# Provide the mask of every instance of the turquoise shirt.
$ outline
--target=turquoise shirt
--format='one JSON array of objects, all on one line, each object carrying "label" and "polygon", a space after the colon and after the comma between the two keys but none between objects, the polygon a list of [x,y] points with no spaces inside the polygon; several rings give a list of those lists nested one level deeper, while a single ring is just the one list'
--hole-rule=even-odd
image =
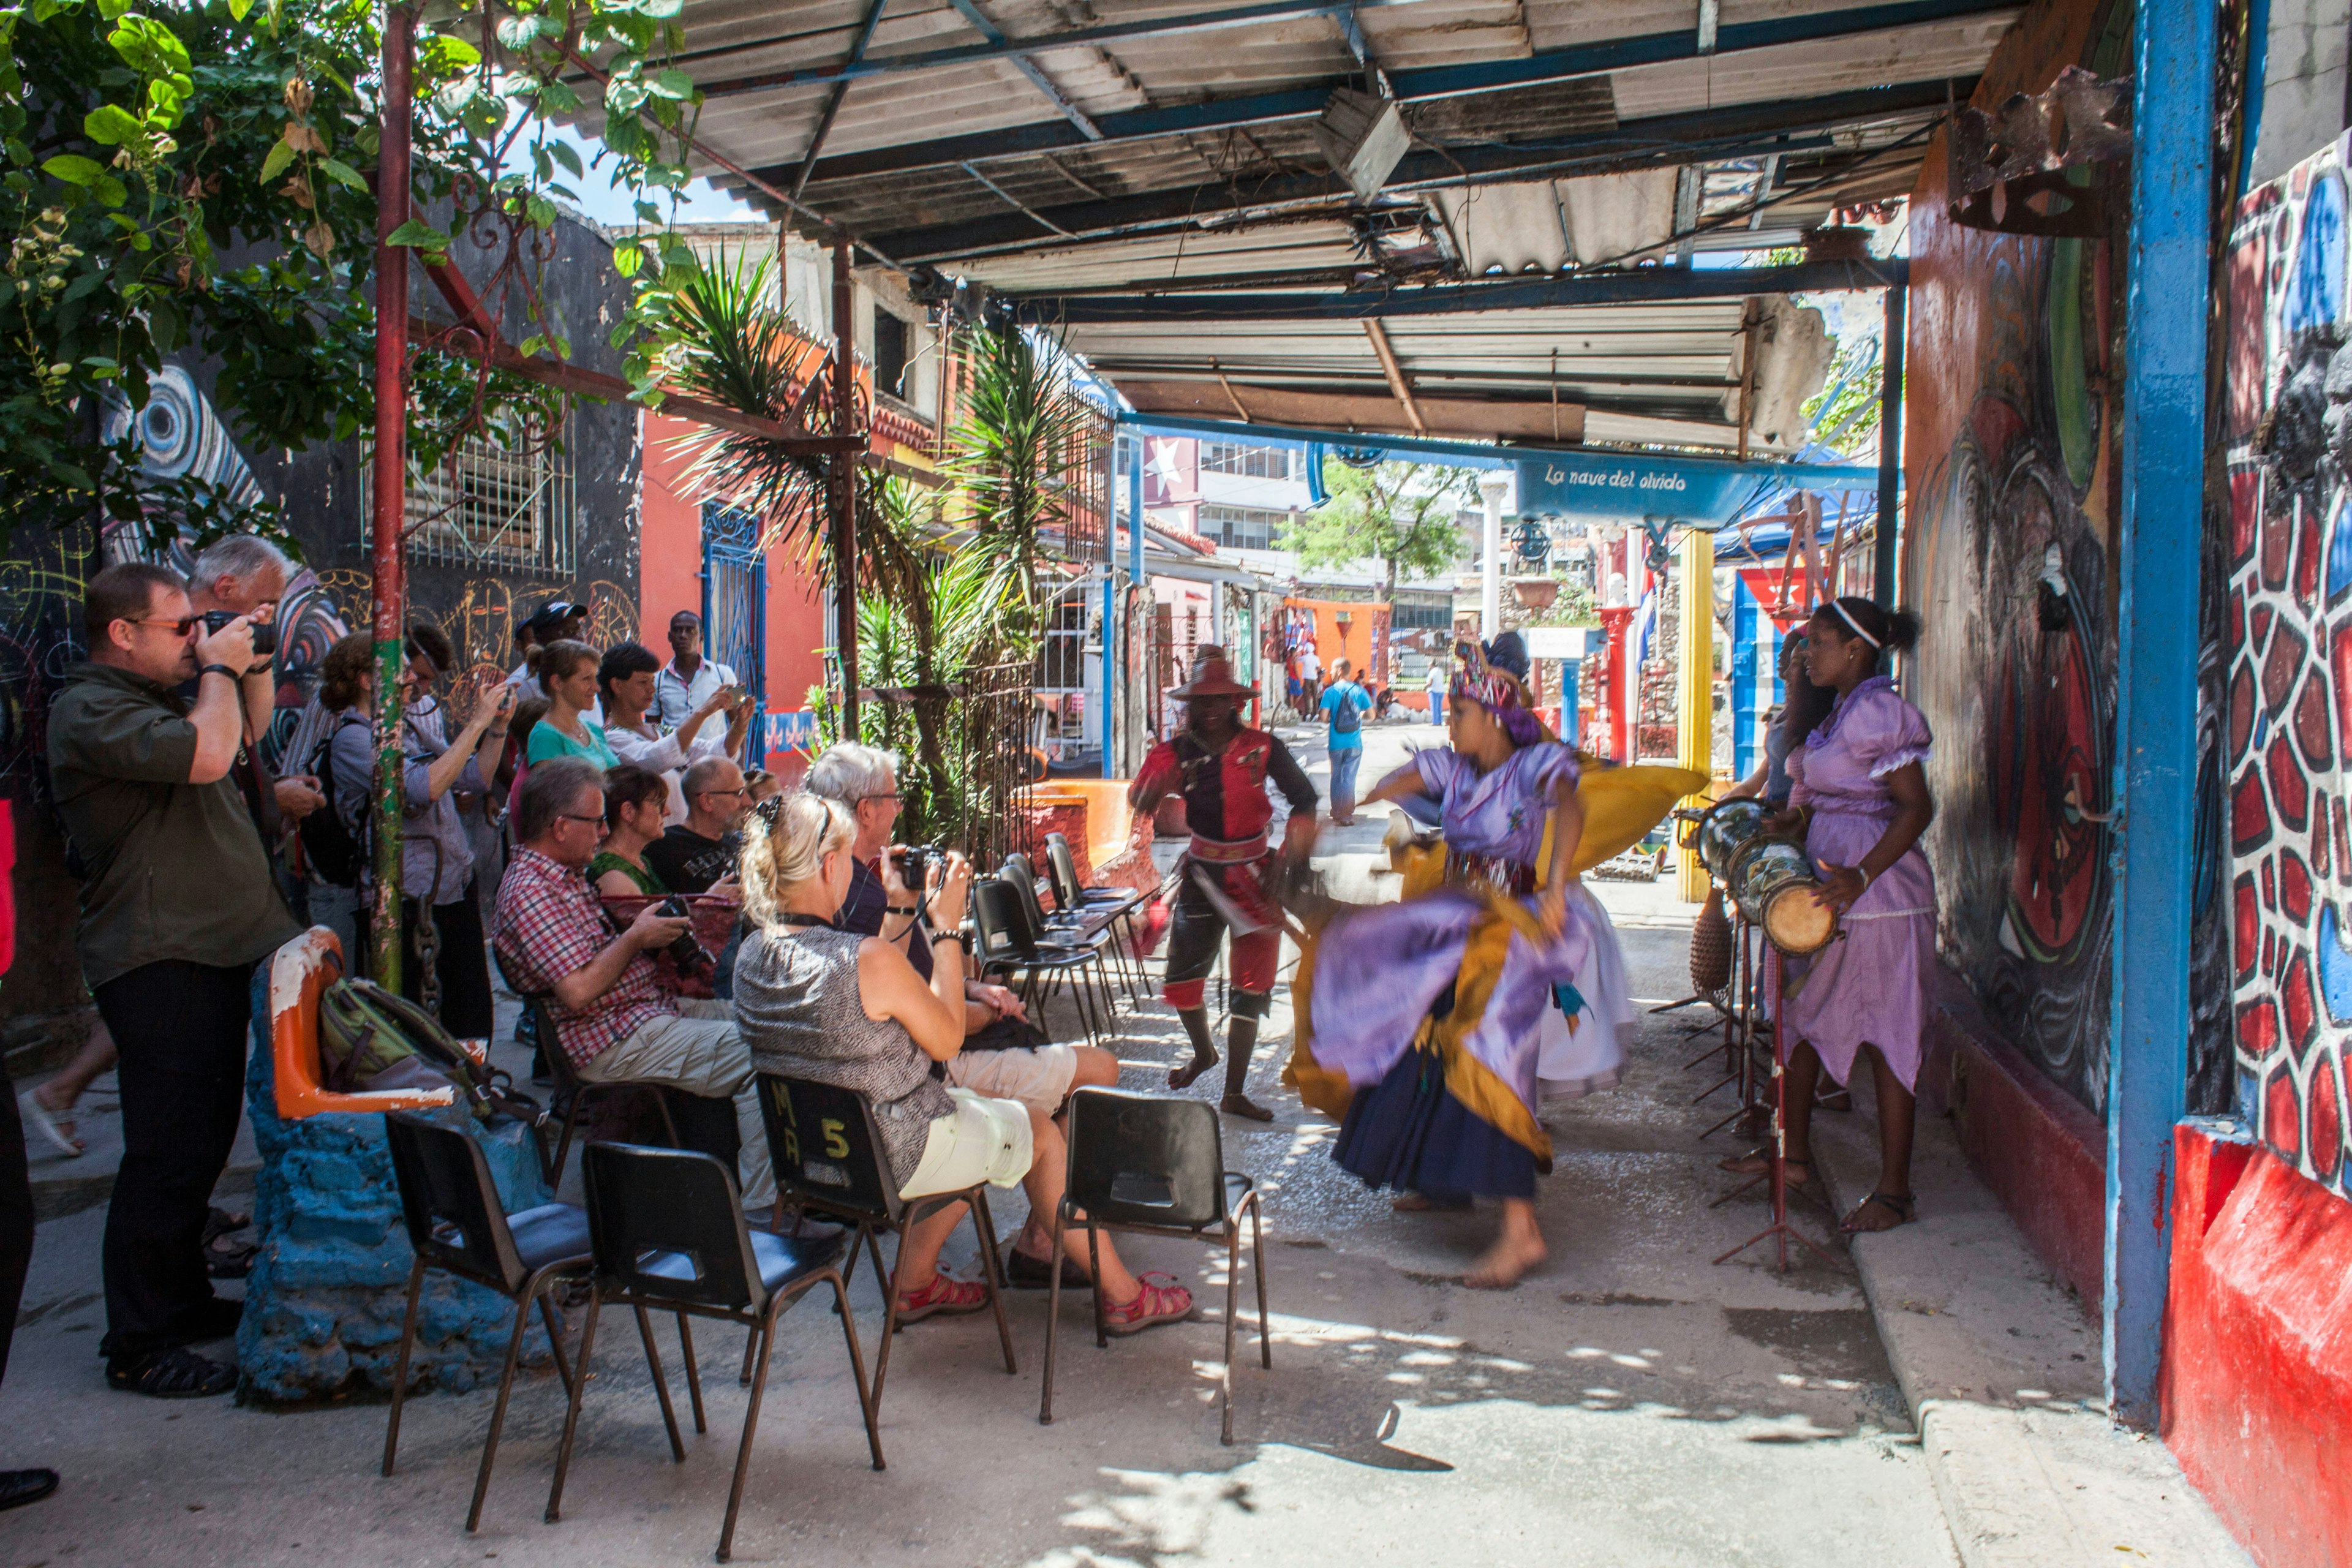
[{"label": "turquoise shirt", "polygon": [[586,758],[602,769],[609,770],[620,764],[608,742],[603,727],[583,717],[581,721],[588,738],[584,746],[551,723],[543,721],[532,729],[527,750],[527,762],[533,765],[554,757],[578,756]]}]

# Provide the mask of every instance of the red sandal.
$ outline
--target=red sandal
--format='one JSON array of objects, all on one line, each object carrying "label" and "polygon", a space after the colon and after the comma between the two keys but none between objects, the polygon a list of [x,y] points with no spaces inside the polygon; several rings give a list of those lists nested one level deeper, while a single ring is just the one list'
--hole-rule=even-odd
[{"label": "red sandal", "polygon": [[935,1273],[931,1280],[915,1292],[900,1291],[897,1298],[898,1322],[905,1325],[940,1313],[957,1314],[972,1312],[984,1309],[988,1303],[987,1289],[981,1282],[957,1280],[942,1273]]},{"label": "red sandal", "polygon": [[1139,1277],[1140,1289],[1135,1298],[1122,1305],[1106,1304],[1103,1310],[1106,1331],[1114,1335],[1131,1335],[1154,1327],[1189,1318],[1193,1310],[1192,1294],[1166,1274],[1157,1273]]}]

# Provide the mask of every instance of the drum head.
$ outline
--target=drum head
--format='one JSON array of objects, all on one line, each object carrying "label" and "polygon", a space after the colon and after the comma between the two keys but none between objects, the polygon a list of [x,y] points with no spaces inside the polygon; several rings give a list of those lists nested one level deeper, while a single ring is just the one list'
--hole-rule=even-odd
[{"label": "drum head", "polygon": [[1769,940],[1784,952],[1801,955],[1820,951],[1834,938],[1837,931],[1837,912],[1818,901],[1819,884],[1811,881],[1789,881],[1764,895],[1761,924]]}]

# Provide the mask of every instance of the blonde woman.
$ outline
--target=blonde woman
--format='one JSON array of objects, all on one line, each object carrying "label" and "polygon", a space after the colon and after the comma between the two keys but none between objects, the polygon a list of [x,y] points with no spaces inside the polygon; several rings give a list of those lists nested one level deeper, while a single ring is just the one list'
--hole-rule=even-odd
[{"label": "blonde woman", "polygon": [[[737,960],[734,1000],[739,1026],[758,1068],[852,1089],[871,1100],[891,1172],[904,1198],[957,1191],[984,1180],[999,1186],[1025,1185],[1034,1213],[1052,1215],[1062,1197],[1066,1160],[1062,1133],[1045,1111],[944,1086],[930,1068],[957,1056],[964,1038],[962,921],[972,874],[961,854],[950,854],[931,891],[935,969],[927,984],[899,951],[882,940],[831,928],[853,879],[855,819],[840,804],[796,791],[751,823],[742,861],[747,913],[754,926]],[[898,1309],[902,1321],[984,1308],[985,1288],[939,1273],[938,1252],[964,1211],[957,1205],[914,1226],[901,1242]],[[1099,1280],[1110,1331],[1126,1335],[1191,1314],[1191,1293],[1162,1276],[1139,1281],[1103,1238]]]}]

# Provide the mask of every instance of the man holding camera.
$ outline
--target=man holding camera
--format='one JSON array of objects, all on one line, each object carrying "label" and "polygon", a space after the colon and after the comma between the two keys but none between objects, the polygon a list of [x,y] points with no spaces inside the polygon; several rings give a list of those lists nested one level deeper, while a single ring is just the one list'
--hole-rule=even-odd
[{"label": "man holding camera", "polygon": [[688,808],[685,821],[669,825],[662,837],[646,846],[646,862],[671,892],[698,895],[736,872],[741,853],[740,826],[749,809],[750,798],[742,769],[730,757],[706,755],[687,769],[680,787]]},{"label": "man holding camera", "polygon": [[[117,1047],[124,1149],[106,1226],[102,1261],[110,1328],[101,1344],[110,1386],[169,1398],[218,1394],[235,1387],[236,1371],[185,1348],[235,1333],[241,1304],[213,1295],[201,1244],[211,1192],[226,1164],[239,1122],[255,964],[299,931],[278,892],[259,832],[233,776],[247,735],[248,679],[257,665],[251,618],[242,613],[209,630],[177,573],[144,562],[110,566],[89,581],[83,611],[89,658],[70,668],[49,716],[48,756],[57,802],[82,874],[79,941],[86,979]],[[177,689],[194,678],[193,702]]]}]

